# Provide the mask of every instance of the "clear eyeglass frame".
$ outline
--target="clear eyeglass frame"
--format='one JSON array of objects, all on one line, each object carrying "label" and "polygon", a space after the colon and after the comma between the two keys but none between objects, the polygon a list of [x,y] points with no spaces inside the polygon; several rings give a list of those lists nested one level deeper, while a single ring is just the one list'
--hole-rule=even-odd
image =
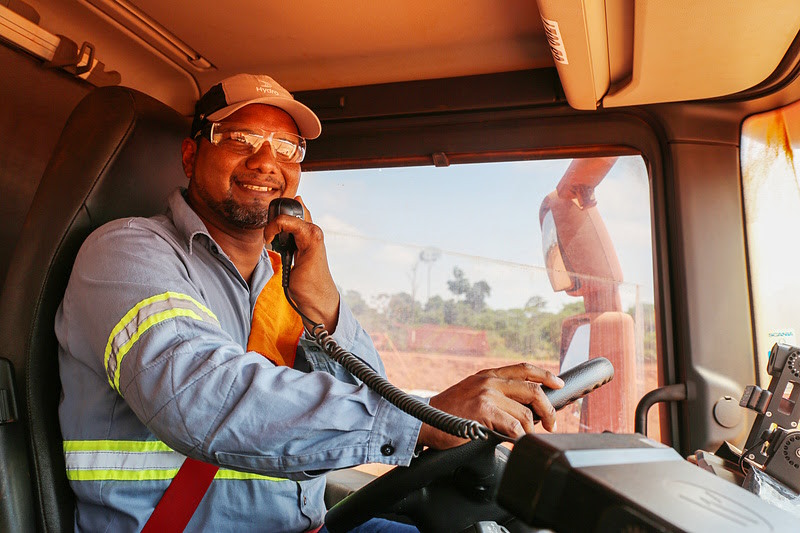
[{"label": "clear eyeglass frame", "polygon": [[303,137],[289,132],[271,131],[236,123],[216,122],[210,122],[197,134],[206,138],[214,145],[236,154],[247,156],[255,154],[264,144],[268,142],[277,161],[285,163],[299,163],[303,161],[306,150],[306,142]]}]

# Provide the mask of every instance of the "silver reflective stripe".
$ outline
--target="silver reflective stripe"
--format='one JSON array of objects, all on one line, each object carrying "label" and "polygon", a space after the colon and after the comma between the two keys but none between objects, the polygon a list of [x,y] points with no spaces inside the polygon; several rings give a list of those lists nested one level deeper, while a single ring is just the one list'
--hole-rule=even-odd
[{"label": "silver reflective stripe", "polygon": [[70,452],[65,454],[68,470],[104,470],[108,469],[125,470],[166,469],[173,469],[180,468],[186,457],[176,452],[121,452],[97,451],[95,452]]}]

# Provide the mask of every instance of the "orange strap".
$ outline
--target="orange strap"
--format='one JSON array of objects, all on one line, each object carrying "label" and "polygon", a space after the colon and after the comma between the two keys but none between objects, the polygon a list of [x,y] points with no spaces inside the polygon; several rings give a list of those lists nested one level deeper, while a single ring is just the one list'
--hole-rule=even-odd
[{"label": "orange strap", "polygon": [[270,250],[269,255],[275,273],[267,283],[261,292],[256,302],[247,349],[261,354],[278,366],[293,366],[299,339],[303,331],[302,320],[286,300],[281,282],[282,278],[282,271],[280,255]]},{"label": "orange strap", "polygon": [[[282,277],[280,256],[270,250],[269,254],[274,272],[257,299],[247,349],[260,353],[278,366],[293,366],[298,342],[303,330],[301,319],[289,305],[285,298],[281,282]],[[183,531],[206,493],[218,469],[218,466],[187,458],[170,484],[145,525],[142,533],[178,533]]]}]

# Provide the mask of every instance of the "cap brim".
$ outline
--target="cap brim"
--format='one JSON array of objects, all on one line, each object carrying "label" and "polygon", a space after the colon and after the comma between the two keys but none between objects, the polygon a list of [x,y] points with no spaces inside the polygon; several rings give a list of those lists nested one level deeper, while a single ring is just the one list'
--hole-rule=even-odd
[{"label": "cap brim", "polygon": [[264,104],[273,106],[283,110],[290,115],[296,124],[299,132],[301,136],[307,139],[314,139],[320,136],[321,132],[321,124],[315,113],[309,108],[303,104],[295,100],[284,97],[276,96],[248,100],[225,107],[214,112],[205,117],[208,121],[215,121],[223,119],[227,117],[243,107],[252,104]]}]

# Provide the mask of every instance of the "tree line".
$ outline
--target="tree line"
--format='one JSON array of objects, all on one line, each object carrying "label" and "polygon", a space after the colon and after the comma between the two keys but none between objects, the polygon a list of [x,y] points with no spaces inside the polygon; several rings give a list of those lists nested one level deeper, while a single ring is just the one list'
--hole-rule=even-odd
[{"label": "tree line", "polygon": [[[491,295],[491,288],[485,280],[471,282],[459,267],[455,267],[447,286],[452,298],[444,298],[438,295],[430,297],[424,304],[414,300],[408,292],[382,294],[369,303],[355,290],[345,291],[344,299],[366,330],[371,333],[380,332],[388,335],[396,348],[403,351],[406,347],[408,328],[425,324],[441,326],[454,326],[486,331],[490,352],[493,356],[515,358],[551,359],[560,353],[561,325],[564,318],[585,312],[582,300],[566,304],[556,312],[548,311],[545,299],[540,296],[530,296],[523,308],[501,309],[492,309],[487,306],[485,299]],[[655,358],[655,324],[652,304],[644,304],[643,320],[645,331],[645,358]]]}]

